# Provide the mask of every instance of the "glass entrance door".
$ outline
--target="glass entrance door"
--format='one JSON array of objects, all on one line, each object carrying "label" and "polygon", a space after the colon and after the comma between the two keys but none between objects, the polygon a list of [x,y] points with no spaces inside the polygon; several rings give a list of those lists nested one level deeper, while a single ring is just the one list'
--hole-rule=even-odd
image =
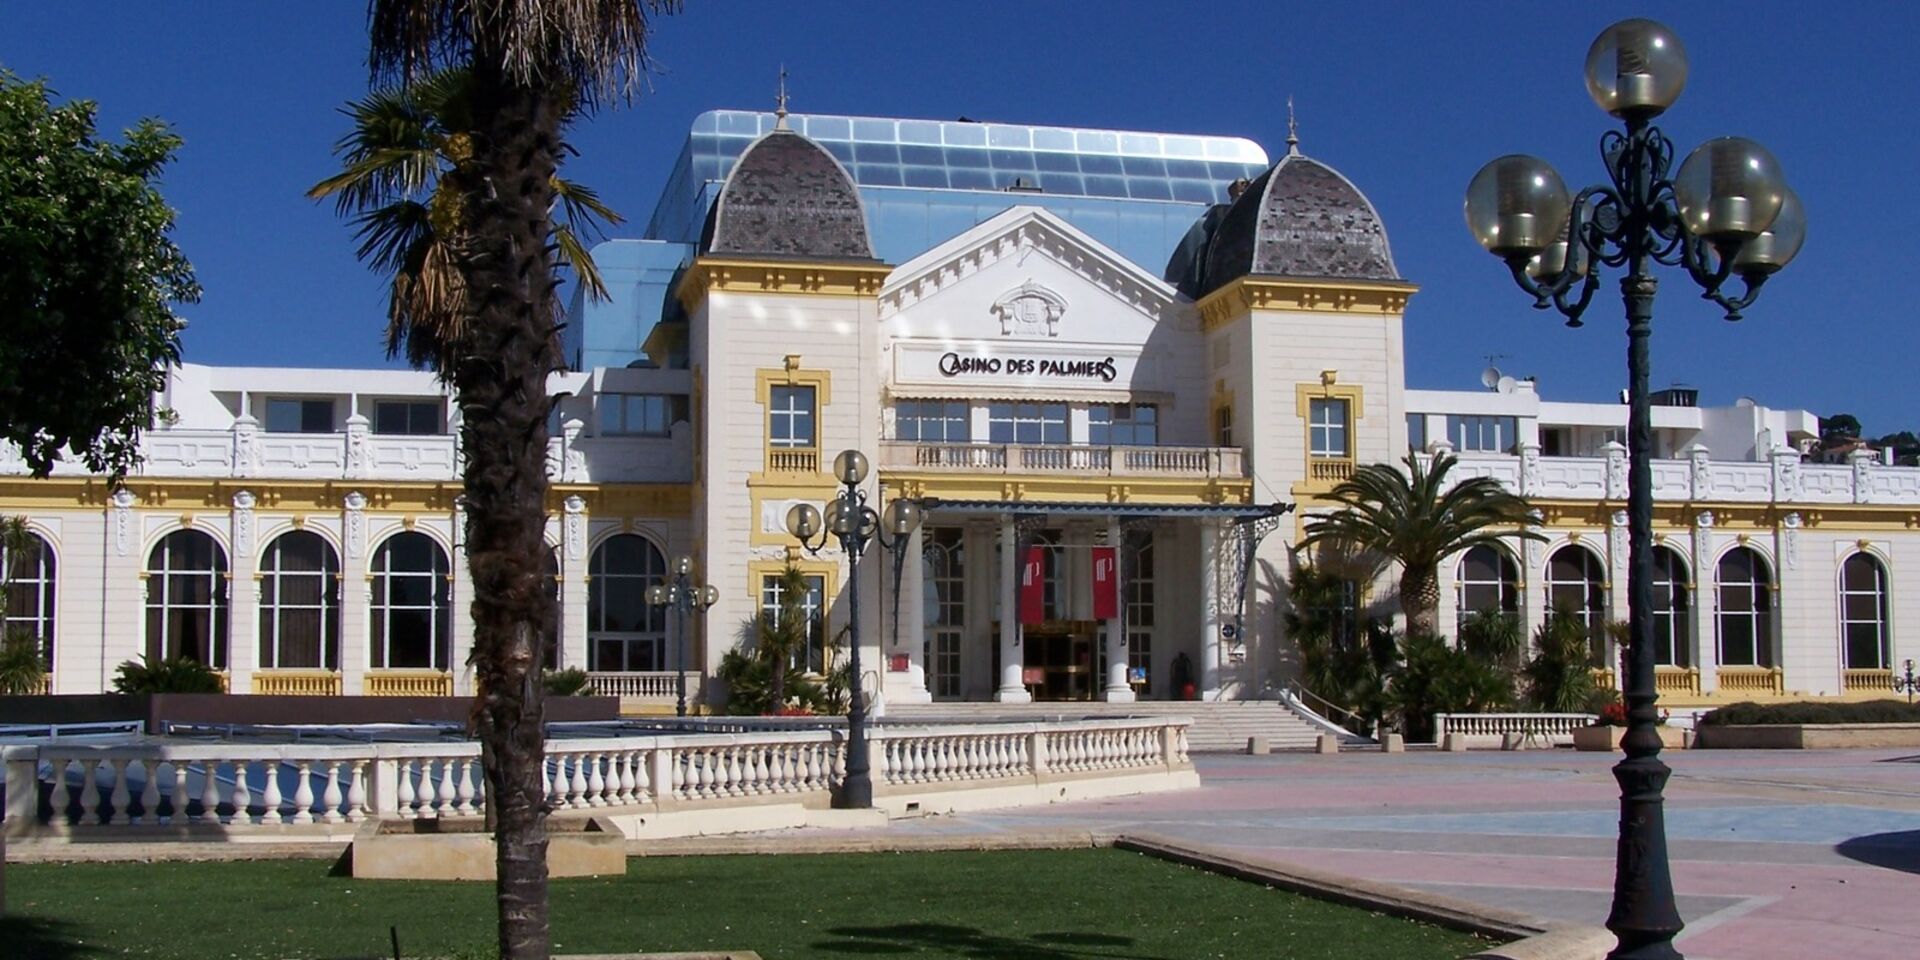
[{"label": "glass entrance door", "polygon": [[1095,659],[1097,630],[1095,624],[1075,621],[1051,621],[1027,627],[1023,632],[1024,678],[1035,700],[1064,701],[1085,701],[1094,699],[1100,688]]}]

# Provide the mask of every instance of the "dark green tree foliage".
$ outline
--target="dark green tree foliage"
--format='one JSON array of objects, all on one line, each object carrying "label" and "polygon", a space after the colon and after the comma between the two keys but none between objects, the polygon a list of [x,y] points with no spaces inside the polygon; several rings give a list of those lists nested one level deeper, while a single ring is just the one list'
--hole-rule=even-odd
[{"label": "dark green tree foliage", "polygon": [[1301,653],[1301,681],[1315,696],[1355,713],[1359,722],[1348,722],[1359,733],[1369,733],[1386,712],[1385,679],[1399,664],[1399,647],[1388,626],[1358,609],[1358,583],[1323,564],[1309,563],[1296,557],[1289,576],[1288,605],[1283,615],[1288,635]]},{"label": "dark green tree foliage", "polygon": [[1435,730],[1433,716],[1438,713],[1469,713],[1495,711],[1513,706],[1512,676],[1499,666],[1467,650],[1453,647],[1444,638],[1433,636],[1408,636],[1403,643],[1404,665],[1392,676],[1387,697],[1409,741],[1432,741]]},{"label": "dark green tree foliage", "polygon": [[1751,725],[1866,723],[1920,723],[1920,704],[1888,699],[1850,703],[1797,702],[1770,704],[1750,702],[1735,703],[1703,714],[1697,722],[1702,726],[1725,725]]},{"label": "dark green tree foliage", "polygon": [[157,120],[141,121],[117,144],[96,139],[94,103],[77,100],[55,107],[45,81],[26,82],[0,69],[0,439],[18,444],[35,476],[46,476],[63,447],[82,458],[91,470],[118,478],[138,461],[137,437],[155,417],[154,396],[164,385],[166,366],[178,363],[183,320],[173,312],[176,304],[197,302],[200,291],[188,262],[169,237],[175,218],[154,184],[182,141]]},{"label": "dark green tree foliage", "polygon": [[122,662],[117,669],[113,685],[115,692],[128,694],[197,693],[224,693],[220,675],[210,667],[198,661],[182,657],[177,657],[154,662],[143,660]]},{"label": "dark green tree foliage", "polygon": [[1584,712],[1593,701],[1597,686],[1592,669],[1592,647],[1586,625],[1572,612],[1561,610],[1550,612],[1535,636],[1536,652],[1523,669],[1529,700],[1534,707],[1545,712]]}]

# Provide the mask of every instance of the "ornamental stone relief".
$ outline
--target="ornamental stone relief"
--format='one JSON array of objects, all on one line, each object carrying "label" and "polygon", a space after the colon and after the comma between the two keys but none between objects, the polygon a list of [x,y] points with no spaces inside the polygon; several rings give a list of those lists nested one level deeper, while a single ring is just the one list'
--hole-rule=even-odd
[{"label": "ornamental stone relief", "polygon": [[1066,301],[1058,294],[1046,287],[1030,280],[1004,294],[992,305],[991,310],[1001,321],[1001,335],[1011,337],[1049,338],[1058,336],[1058,323],[1066,308]]}]

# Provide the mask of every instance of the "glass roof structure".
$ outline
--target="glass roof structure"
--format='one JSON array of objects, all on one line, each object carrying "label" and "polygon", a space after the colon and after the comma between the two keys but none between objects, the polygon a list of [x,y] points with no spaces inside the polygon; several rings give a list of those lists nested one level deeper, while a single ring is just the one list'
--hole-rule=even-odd
[{"label": "glass roof structure", "polygon": [[[844,165],[859,186],[946,190],[1036,192],[1042,195],[1209,204],[1226,202],[1226,186],[1237,178],[1254,178],[1269,167],[1268,155],[1258,144],[1243,138],[1086,129],[983,122],[900,119],[793,114],[788,126],[820,143]],[[647,230],[648,238],[696,242],[705,213],[701,184],[724,180],[740,154],[758,137],[773,129],[776,119],[772,113],[720,110],[699,114]]]}]

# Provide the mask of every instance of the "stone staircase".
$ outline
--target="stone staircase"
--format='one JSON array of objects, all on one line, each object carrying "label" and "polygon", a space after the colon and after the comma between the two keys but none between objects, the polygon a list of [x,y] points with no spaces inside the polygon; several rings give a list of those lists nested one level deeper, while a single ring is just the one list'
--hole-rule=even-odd
[{"label": "stone staircase", "polygon": [[[1313,749],[1322,730],[1285,702],[1277,700],[1206,701],[1144,701],[1132,703],[1080,702],[1049,702],[1022,704],[975,703],[888,704],[883,720],[899,722],[984,722],[1140,716],[1188,716],[1194,721],[1189,733],[1189,749],[1198,752],[1244,751],[1250,736],[1266,736],[1272,749]],[[1342,743],[1363,743],[1365,739],[1344,733]]]}]

